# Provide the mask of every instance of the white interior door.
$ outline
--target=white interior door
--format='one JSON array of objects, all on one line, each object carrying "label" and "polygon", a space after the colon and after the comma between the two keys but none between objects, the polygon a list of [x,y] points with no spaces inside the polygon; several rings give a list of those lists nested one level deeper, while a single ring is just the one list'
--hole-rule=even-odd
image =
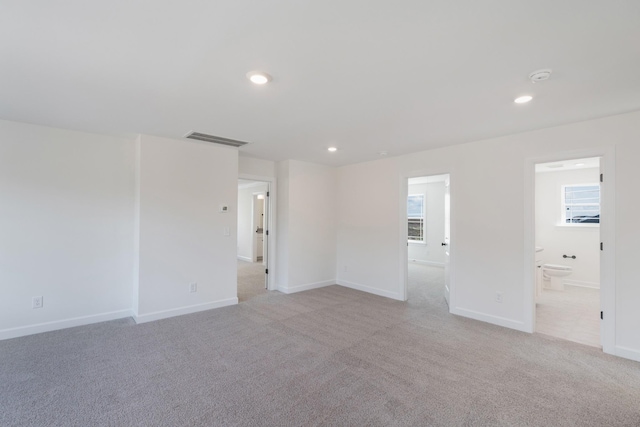
[{"label": "white interior door", "polygon": [[270,193],[268,189],[265,195],[263,207],[263,243],[262,241],[263,249],[263,264],[265,267],[265,289],[269,290],[269,278],[268,247],[270,216],[269,218],[270,212]]},{"label": "white interior door", "polygon": [[[599,296],[600,308],[600,344],[604,350],[605,344],[605,336],[606,330],[603,315],[605,308],[604,304],[606,296],[605,293],[605,288],[608,284],[606,281],[606,266],[604,262],[604,258],[602,255],[602,245],[599,252],[600,270],[600,275],[599,279],[600,285],[600,292]],[[600,168],[600,227],[597,229],[600,234],[599,239],[602,243],[602,236],[601,232],[602,223],[609,220],[605,215],[604,218],[602,214],[604,210],[603,205],[604,199],[603,195],[607,190],[604,184],[604,171],[603,160],[601,157],[599,162]]]},{"label": "white interior door", "polygon": [[445,181],[444,210],[444,242],[441,244],[445,246],[444,267],[444,294],[447,305],[450,305],[450,252],[451,248],[450,231],[451,226],[450,215],[450,178],[447,174]]}]

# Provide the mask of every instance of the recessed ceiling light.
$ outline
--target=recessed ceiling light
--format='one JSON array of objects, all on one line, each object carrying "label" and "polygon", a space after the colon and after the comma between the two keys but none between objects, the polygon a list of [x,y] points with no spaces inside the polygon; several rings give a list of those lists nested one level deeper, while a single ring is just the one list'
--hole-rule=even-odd
[{"label": "recessed ceiling light", "polygon": [[529,102],[533,99],[533,97],[529,95],[525,95],[519,97],[514,100],[515,103],[521,104]]},{"label": "recessed ceiling light", "polygon": [[247,76],[251,82],[258,85],[262,85],[267,83],[271,81],[272,77],[268,74],[264,72],[258,71],[252,71],[248,73],[247,72]]},{"label": "recessed ceiling light", "polygon": [[330,152],[336,152],[337,150],[337,148],[335,147],[329,147],[328,150]]},{"label": "recessed ceiling light", "polygon": [[575,163],[575,166],[585,166],[585,163]]}]

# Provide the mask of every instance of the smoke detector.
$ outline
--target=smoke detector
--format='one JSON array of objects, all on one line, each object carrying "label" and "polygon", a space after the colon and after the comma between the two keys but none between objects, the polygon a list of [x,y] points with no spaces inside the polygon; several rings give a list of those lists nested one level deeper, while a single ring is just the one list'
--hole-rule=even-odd
[{"label": "smoke detector", "polygon": [[530,74],[529,77],[532,83],[535,83],[544,81],[550,78],[552,71],[551,69],[540,69],[542,70],[535,71]]}]

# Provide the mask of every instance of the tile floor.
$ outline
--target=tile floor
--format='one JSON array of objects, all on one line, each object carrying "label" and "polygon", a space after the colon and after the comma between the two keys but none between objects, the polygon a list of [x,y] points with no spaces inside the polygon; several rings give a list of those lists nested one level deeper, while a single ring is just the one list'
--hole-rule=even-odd
[{"label": "tile floor", "polygon": [[600,340],[600,290],[575,286],[566,285],[564,291],[557,291],[544,289],[537,301],[536,308],[536,332],[596,347],[601,347]]}]

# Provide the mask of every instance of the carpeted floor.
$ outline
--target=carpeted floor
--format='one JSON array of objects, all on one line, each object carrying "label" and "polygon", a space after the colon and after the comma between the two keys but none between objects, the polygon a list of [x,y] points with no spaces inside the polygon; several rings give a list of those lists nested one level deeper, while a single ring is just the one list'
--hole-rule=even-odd
[{"label": "carpeted floor", "polygon": [[[447,426],[640,426],[640,363],[609,356],[592,347],[535,334],[527,334],[448,314],[438,290],[423,290],[423,300],[415,296],[405,303],[337,286],[333,286],[289,295],[269,291],[234,306],[138,325],[127,319],[19,338],[0,342],[0,426],[389,426],[394,425]],[[420,271],[411,273],[420,280]]]},{"label": "carpeted floor", "polygon": [[238,291],[237,291],[239,302],[244,302],[256,296],[266,293],[267,291],[265,287],[265,266],[260,262],[254,263],[238,260],[237,263],[238,280],[237,278]]}]

